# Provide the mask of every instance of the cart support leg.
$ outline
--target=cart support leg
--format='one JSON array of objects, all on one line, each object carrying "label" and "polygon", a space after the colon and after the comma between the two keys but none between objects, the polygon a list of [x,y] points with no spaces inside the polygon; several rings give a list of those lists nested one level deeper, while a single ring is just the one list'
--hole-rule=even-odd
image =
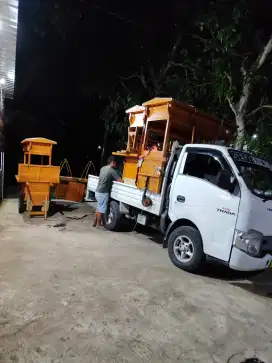
[{"label": "cart support leg", "polygon": [[47,219],[48,205],[48,200],[46,196],[44,207],[44,219]]},{"label": "cart support leg", "polygon": [[27,209],[29,217],[30,218],[31,218],[32,204],[29,193],[28,195],[27,202]]}]

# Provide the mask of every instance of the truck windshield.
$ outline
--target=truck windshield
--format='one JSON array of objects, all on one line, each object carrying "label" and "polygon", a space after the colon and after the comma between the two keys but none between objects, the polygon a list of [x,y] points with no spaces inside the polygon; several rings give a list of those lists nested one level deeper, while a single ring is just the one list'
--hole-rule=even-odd
[{"label": "truck windshield", "polygon": [[247,186],[251,191],[255,195],[265,200],[272,199],[272,165],[266,161],[262,159],[255,157],[248,153],[230,149],[229,153],[237,167]]}]

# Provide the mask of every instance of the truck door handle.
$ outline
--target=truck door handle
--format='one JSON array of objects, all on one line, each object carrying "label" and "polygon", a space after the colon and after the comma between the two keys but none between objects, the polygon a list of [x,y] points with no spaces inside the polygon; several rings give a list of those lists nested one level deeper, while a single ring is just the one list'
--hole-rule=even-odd
[{"label": "truck door handle", "polygon": [[185,197],[180,195],[177,196],[177,201],[183,203],[185,202]]}]

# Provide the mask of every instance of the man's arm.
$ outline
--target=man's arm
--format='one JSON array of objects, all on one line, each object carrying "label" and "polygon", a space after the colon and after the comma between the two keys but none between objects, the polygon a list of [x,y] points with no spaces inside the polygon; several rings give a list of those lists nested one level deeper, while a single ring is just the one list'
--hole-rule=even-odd
[{"label": "man's arm", "polygon": [[116,171],[117,170],[112,169],[112,174],[113,180],[118,182],[122,182],[122,180]]}]

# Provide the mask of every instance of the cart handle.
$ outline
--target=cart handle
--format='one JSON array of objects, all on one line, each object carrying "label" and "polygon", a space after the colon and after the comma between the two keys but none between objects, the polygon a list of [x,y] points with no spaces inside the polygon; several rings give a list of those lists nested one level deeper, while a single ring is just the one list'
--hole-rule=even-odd
[{"label": "cart handle", "polygon": [[66,168],[66,169],[68,173],[68,177],[72,177],[72,173],[69,163],[67,159],[63,159],[60,165],[60,172],[62,171],[65,166]]},{"label": "cart handle", "polygon": [[81,179],[86,179],[88,178],[88,174],[90,169],[93,168],[94,174],[95,175],[97,175],[95,167],[93,162],[92,161],[88,161],[88,162],[84,169],[83,170],[81,177]]}]

